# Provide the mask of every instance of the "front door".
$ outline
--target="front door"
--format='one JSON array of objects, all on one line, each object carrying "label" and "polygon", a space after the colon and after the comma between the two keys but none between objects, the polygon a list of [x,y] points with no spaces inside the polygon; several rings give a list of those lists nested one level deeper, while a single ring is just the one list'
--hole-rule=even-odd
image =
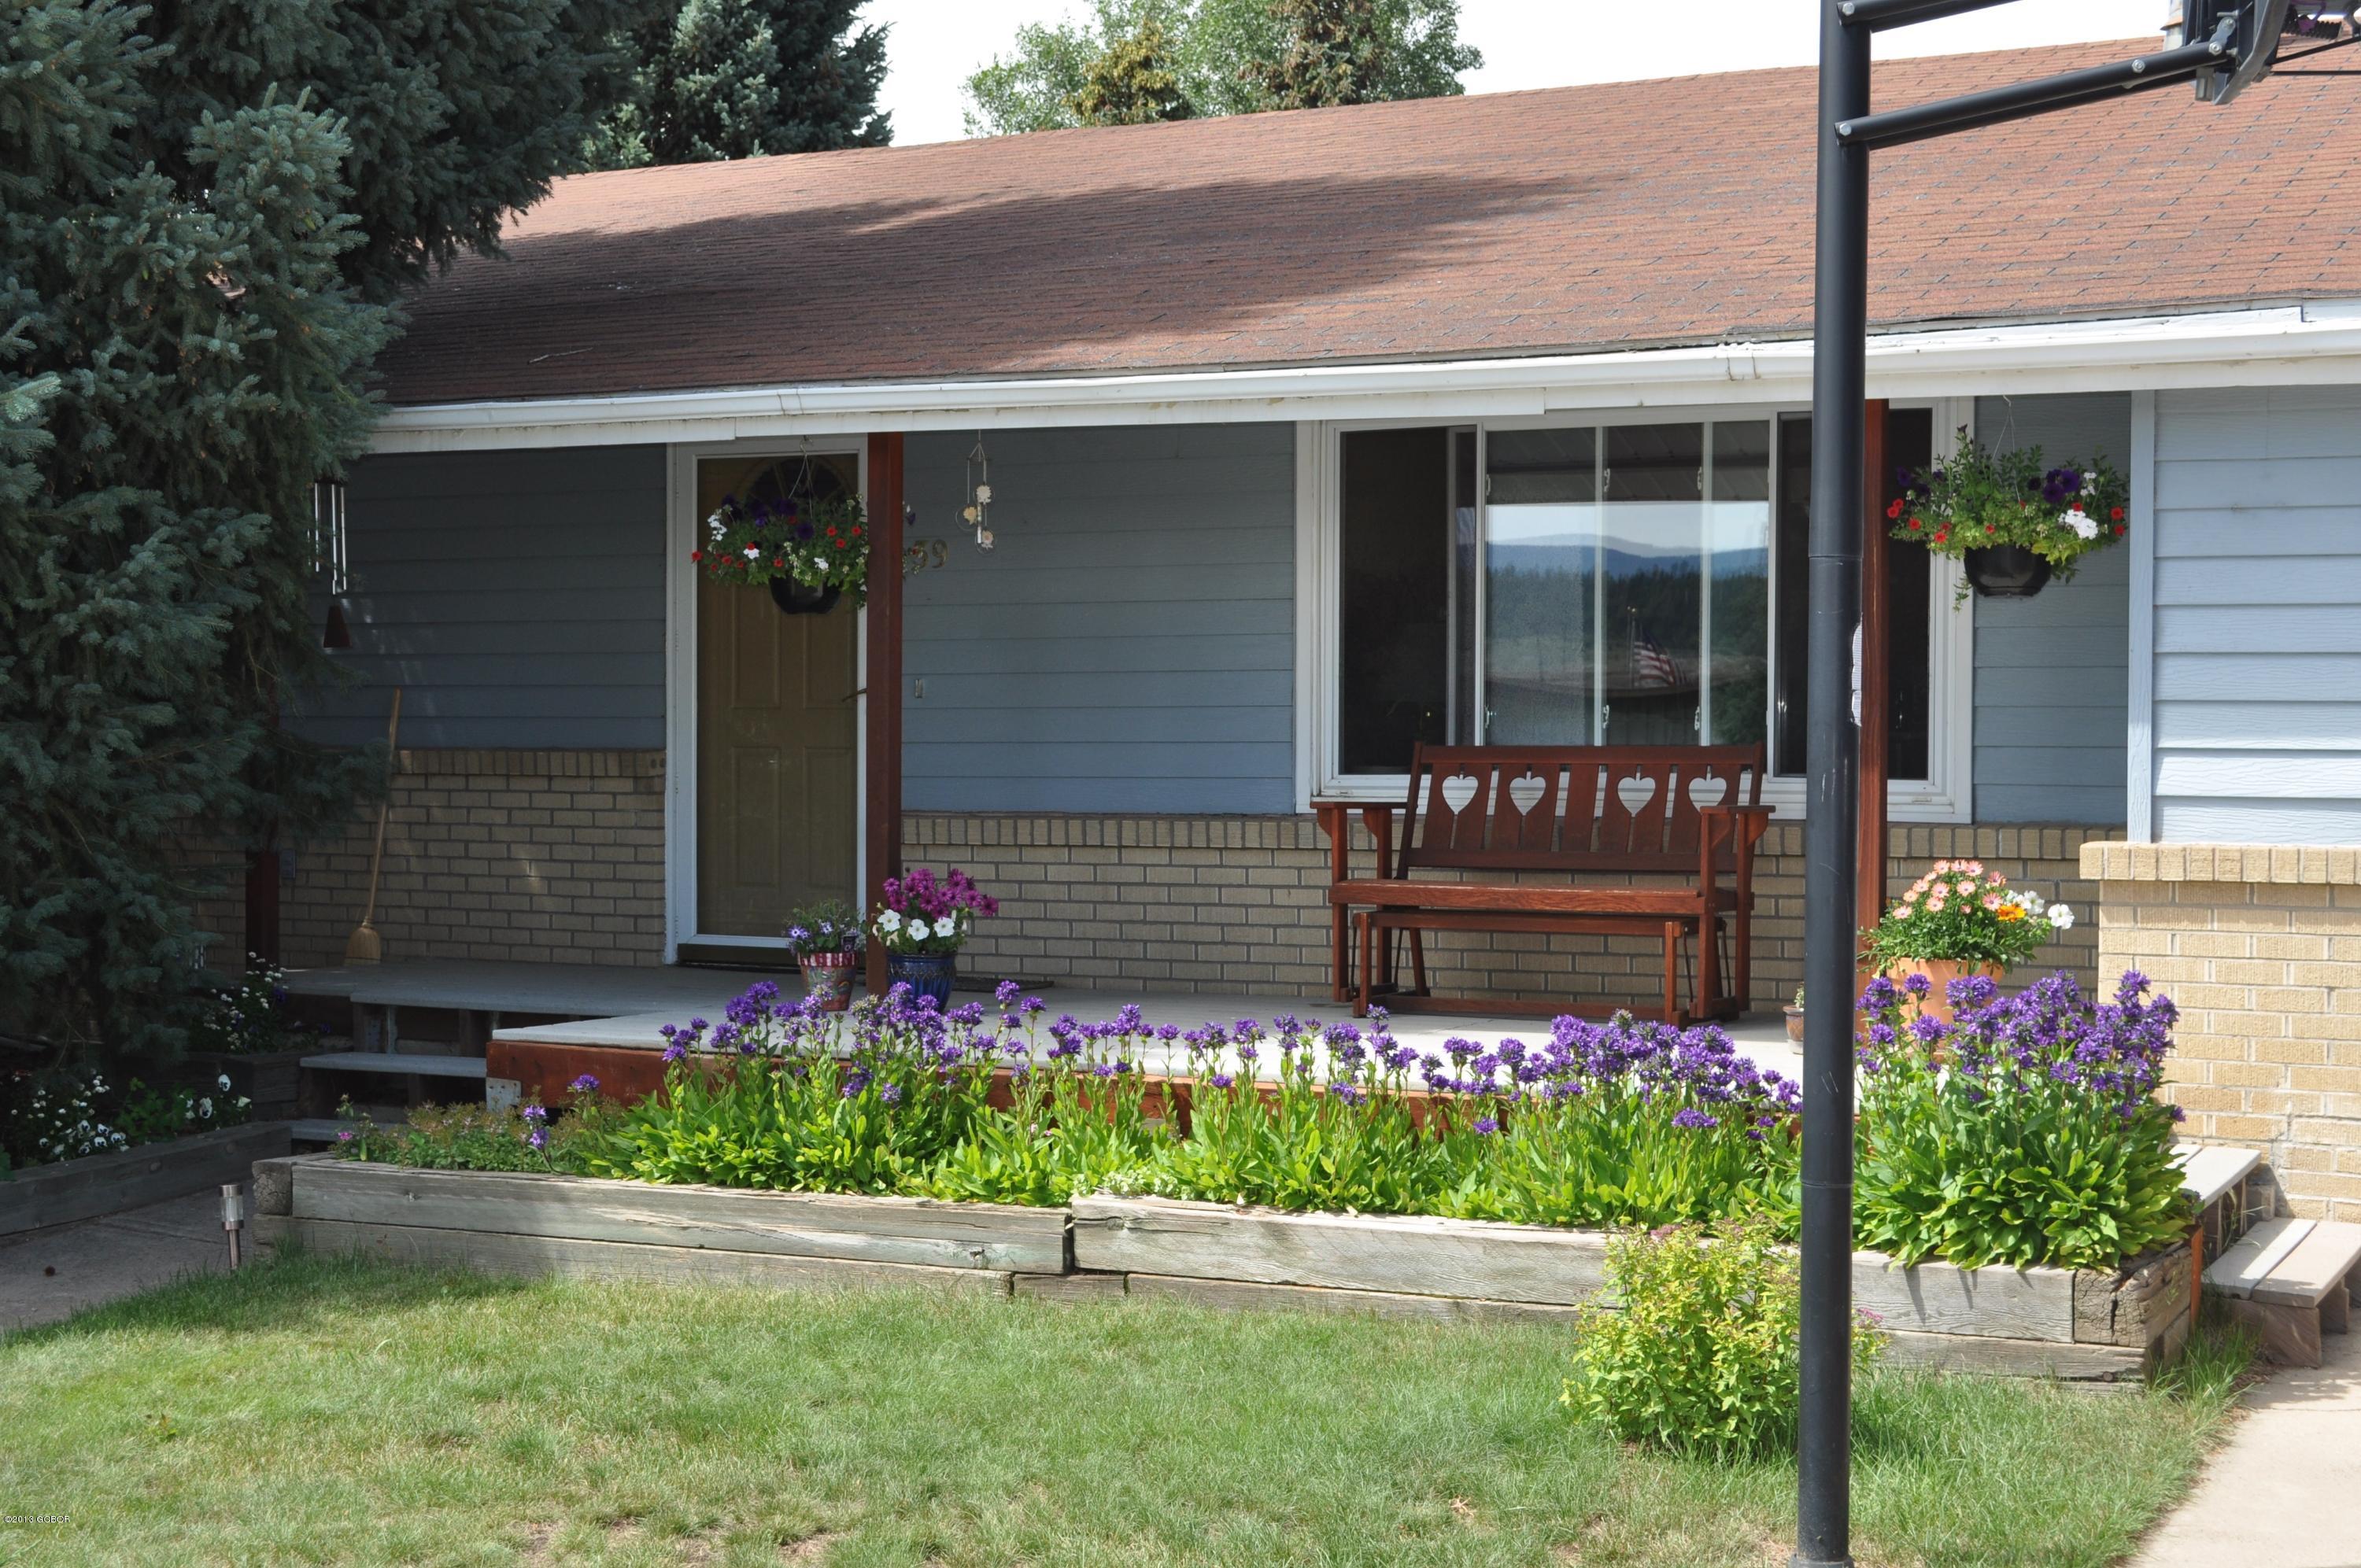
[{"label": "front door", "polygon": [[[702,936],[777,938],[796,905],[824,898],[858,899],[858,610],[846,600],[821,613],[785,613],[767,589],[719,584],[700,574],[697,590],[697,931]],[[858,459],[849,453],[808,455],[701,458],[697,466],[697,526],[730,496],[746,502],[858,494]]]}]

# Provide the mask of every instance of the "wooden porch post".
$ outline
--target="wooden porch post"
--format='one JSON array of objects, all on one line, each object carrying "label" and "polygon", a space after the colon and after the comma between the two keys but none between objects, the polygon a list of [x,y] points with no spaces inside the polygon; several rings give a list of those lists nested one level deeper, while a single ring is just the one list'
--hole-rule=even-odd
[{"label": "wooden porch post", "polygon": [[[866,902],[871,910],[882,900],[884,882],[901,873],[903,673],[904,435],[894,433],[870,434],[867,454],[868,524],[871,532],[866,593],[866,725],[864,755]],[[887,988],[885,949],[873,942],[867,949],[867,981],[872,995],[883,995]]]},{"label": "wooden porch post", "polygon": [[1886,465],[1887,401],[1871,399],[1864,408],[1864,514],[1861,543],[1859,783],[1856,926],[1872,927],[1883,915],[1887,883],[1890,673],[1887,659],[1890,621],[1886,560],[1890,543],[1885,509],[1896,488]]}]

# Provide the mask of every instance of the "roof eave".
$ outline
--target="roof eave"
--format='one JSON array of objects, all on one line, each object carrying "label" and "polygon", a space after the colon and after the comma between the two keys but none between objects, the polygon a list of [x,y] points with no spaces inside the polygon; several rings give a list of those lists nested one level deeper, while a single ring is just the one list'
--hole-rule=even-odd
[{"label": "roof eave", "polygon": [[[381,453],[843,435],[878,430],[1406,418],[1532,417],[1560,410],[1805,400],[1810,383],[1811,339],[1803,335],[1748,341],[1626,345],[1605,351],[1260,366],[1126,373],[849,382],[390,407],[379,422],[371,449]],[[1869,395],[1890,398],[2361,381],[2361,299],[2183,305],[2169,313],[2066,319],[1912,323],[1873,333],[1868,356]]]}]

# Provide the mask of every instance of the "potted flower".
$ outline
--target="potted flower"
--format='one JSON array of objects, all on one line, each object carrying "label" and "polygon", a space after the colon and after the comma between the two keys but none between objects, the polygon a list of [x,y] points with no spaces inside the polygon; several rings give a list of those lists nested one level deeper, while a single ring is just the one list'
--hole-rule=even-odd
[{"label": "potted flower", "polygon": [[2073,925],[2073,912],[2065,903],[2051,905],[2029,891],[2010,892],[2004,877],[1973,860],[1941,860],[1905,892],[1864,939],[1864,965],[1900,985],[1918,1014],[1949,1024],[1954,1015],[1948,991],[1951,981],[1974,975],[1998,980],[2008,965],[2030,959],[2044,944]]},{"label": "potted flower", "polygon": [[849,593],[857,608],[864,598],[869,549],[865,515],[860,501],[853,497],[791,499],[777,507],[760,499],[743,505],[731,494],[706,519],[706,537],[690,557],[708,576],[729,585],[768,586],[780,609],[791,613],[823,613]]},{"label": "potted flower", "polygon": [[1804,1036],[1805,1007],[1805,988],[1798,987],[1792,1003],[1783,1008],[1787,1037],[1791,1043],[1802,1043]]},{"label": "potted flower", "polygon": [[1963,427],[1960,450],[1947,466],[1904,474],[1904,493],[1886,509],[1893,536],[1963,561],[1966,581],[1960,589],[1992,597],[2032,597],[2052,577],[2068,580],[2081,556],[2115,543],[2126,534],[2129,494],[2125,479],[2103,459],[2048,466],[2038,446],[1999,454],[1967,437]]},{"label": "potted flower", "polygon": [[849,1003],[853,978],[866,936],[857,909],[841,900],[829,900],[795,910],[785,931],[786,947],[799,962],[807,995],[818,998],[824,1011],[843,1012]]},{"label": "potted flower", "polygon": [[948,1006],[955,974],[958,951],[972,934],[975,917],[997,915],[997,901],[982,892],[965,872],[954,869],[939,879],[930,871],[922,868],[884,883],[884,899],[870,923],[871,935],[887,949],[889,981],[908,986],[914,996],[932,996],[940,1006]]}]

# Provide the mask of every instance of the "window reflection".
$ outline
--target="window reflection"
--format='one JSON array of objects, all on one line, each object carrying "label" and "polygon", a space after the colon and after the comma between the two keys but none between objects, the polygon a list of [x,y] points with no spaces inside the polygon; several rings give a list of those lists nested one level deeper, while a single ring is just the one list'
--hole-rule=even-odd
[{"label": "window reflection", "polygon": [[1487,440],[1488,496],[1485,510],[1485,740],[1494,743],[1581,743],[1595,740],[1596,598],[1600,532],[1596,432],[1587,429],[1489,432]]}]

